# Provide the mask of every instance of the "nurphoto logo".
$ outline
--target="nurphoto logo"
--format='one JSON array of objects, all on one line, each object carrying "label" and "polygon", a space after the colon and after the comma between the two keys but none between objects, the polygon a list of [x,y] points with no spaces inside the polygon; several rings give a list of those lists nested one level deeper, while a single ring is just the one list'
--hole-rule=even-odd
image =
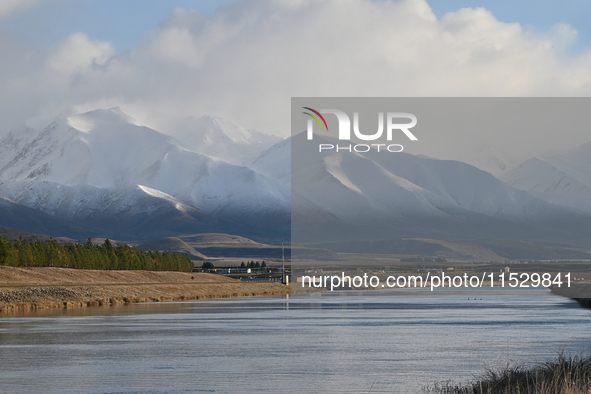
[{"label": "nurphoto logo", "polygon": [[[307,122],[307,140],[313,140],[314,132],[314,120],[321,130],[329,131],[328,124],[325,118],[322,114],[332,114],[336,116],[338,123],[338,139],[342,141],[351,141],[351,121],[349,116],[344,111],[333,109],[322,109],[319,111],[309,107],[301,107],[307,110],[302,113],[310,117]],[[386,142],[392,141],[396,131],[400,131],[413,142],[418,140],[414,134],[409,130],[417,125],[417,117],[411,113],[397,112],[388,112],[385,117],[386,119]],[[323,143],[319,145],[319,152],[325,150],[346,151],[351,152],[355,151],[360,153],[367,152],[373,148],[378,151],[399,152],[403,151],[403,146],[399,144],[376,143],[370,144],[354,144],[344,145]],[[360,131],[359,122],[359,112],[353,112],[353,133],[356,138],[363,141],[376,141],[382,138],[384,131],[384,112],[378,112],[378,130],[372,134],[365,134]],[[410,122],[400,123],[401,119],[411,120]]]}]

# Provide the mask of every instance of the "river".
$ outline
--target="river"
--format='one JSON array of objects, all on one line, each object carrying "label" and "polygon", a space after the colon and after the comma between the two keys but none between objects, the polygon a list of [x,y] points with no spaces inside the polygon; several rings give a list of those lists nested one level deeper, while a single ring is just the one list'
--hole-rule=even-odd
[{"label": "river", "polygon": [[479,291],[443,288],[433,292],[422,289],[402,289],[379,291],[357,291],[295,295],[288,297],[259,297],[136,305],[108,308],[87,308],[0,316],[0,392],[5,393],[150,393],[167,394],[213,392],[228,393],[280,392],[295,393],[402,393],[417,392],[422,385],[447,379],[466,380],[487,366],[545,361],[556,356],[559,351],[579,352],[591,349],[591,311],[580,308],[575,302],[550,294],[548,290],[479,289]]}]

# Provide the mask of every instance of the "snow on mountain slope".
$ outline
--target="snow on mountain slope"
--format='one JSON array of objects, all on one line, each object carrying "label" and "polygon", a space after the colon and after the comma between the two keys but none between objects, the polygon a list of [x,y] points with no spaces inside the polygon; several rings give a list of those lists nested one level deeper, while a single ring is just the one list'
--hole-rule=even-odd
[{"label": "snow on mountain slope", "polygon": [[[488,173],[465,163],[433,159],[408,154],[354,153],[350,155],[329,153],[320,156],[317,151],[302,151],[303,156],[294,161],[305,167],[294,169],[294,176],[302,177],[293,181],[306,187],[305,194],[311,203],[319,190],[335,194],[322,209],[341,217],[344,211],[361,215],[361,207],[387,211],[398,216],[408,212],[440,215],[445,212],[459,208],[501,218],[515,220],[527,220],[538,215],[544,208],[544,203],[538,200],[535,205],[526,194],[507,187]],[[288,185],[291,180],[291,137],[266,150],[252,165],[255,170]],[[323,181],[319,184],[304,177],[315,177]],[[345,188],[341,191],[328,191],[328,187]],[[318,171],[327,172],[319,178]],[[324,196],[320,195],[317,200],[324,200]],[[344,199],[351,199],[346,204]],[[492,149],[486,151],[492,154]],[[522,203],[516,203],[521,198]]]},{"label": "snow on mountain slope", "polygon": [[533,221],[551,209],[551,205],[522,191],[509,187],[489,173],[465,163],[451,160],[441,160],[421,157],[402,153],[389,156],[375,153],[368,156],[390,171],[419,187],[432,193],[444,199],[449,203],[460,208],[505,220],[520,221]]},{"label": "snow on mountain slope", "polygon": [[[47,214],[70,220],[83,221],[92,219],[106,213],[115,216],[123,214],[134,214],[141,213],[150,214],[156,211],[162,203],[172,206],[180,212],[200,215],[205,218],[210,216],[162,192],[141,185],[116,188],[98,188],[94,186],[86,185],[68,186],[46,181],[5,181],[0,183],[0,194],[14,201]],[[142,204],[137,203],[142,200]]]},{"label": "snow on mountain slope", "polygon": [[73,223],[83,228],[92,228],[97,235],[121,236],[127,239],[144,239],[165,234],[171,235],[180,232],[220,230],[228,224],[212,215],[205,213],[162,192],[143,186],[132,186],[113,188],[99,188],[88,185],[67,186],[45,181],[0,181],[0,195],[7,196],[10,200],[48,216]]},{"label": "snow on mountain slope", "polygon": [[58,119],[39,133],[28,130],[24,133],[12,132],[0,142],[0,179],[10,181],[46,181],[64,185],[88,185],[100,188],[122,188],[142,185],[165,193],[206,212],[225,215],[246,214],[252,215],[263,212],[288,212],[290,201],[289,190],[275,181],[244,167],[237,166],[194,152],[184,143],[139,124],[118,108],[99,110]]},{"label": "snow on mountain slope", "polygon": [[[467,164],[455,161],[431,159],[404,153],[394,153],[372,151],[367,153],[325,151],[318,153],[317,143],[336,143],[317,139],[313,149],[302,149],[294,160],[299,165],[294,167],[292,176],[294,189],[324,209],[339,217],[354,215],[385,214],[400,216],[420,214],[439,215],[454,215],[460,211],[470,211],[506,220],[523,221],[533,220],[550,208],[550,204],[507,186],[490,174]],[[304,138],[300,135],[293,138]]]},{"label": "snow on mountain slope", "polygon": [[395,236],[423,236],[428,233],[449,236],[471,237],[477,235],[489,237],[529,236],[533,234],[551,236],[553,229],[560,229],[561,235],[576,228],[587,233],[591,232],[591,217],[583,217],[577,212],[552,204],[529,193],[510,187],[487,172],[458,161],[440,160],[407,154],[371,151],[366,153],[325,151],[318,152],[319,143],[336,145],[337,141],[315,136],[313,145],[301,134],[292,137],[293,157],[292,185],[293,191],[292,214],[296,216],[295,233],[306,228],[316,231],[311,238],[320,238],[332,232],[343,236],[345,229],[351,229],[359,236],[385,236],[380,234]]},{"label": "snow on mountain slope", "polygon": [[[292,175],[292,185],[294,192],[305,197],[308,201],[328,213],[345,220],[370,221],[377,216],[399,217],[412,214],[426,214],[437,215],[442,214],[436,206],[447,206],[447,202],[440,198],[387,171],[377,163],[360,154],[327,153],[319,154],[317,149],[297,152]],[[322,141],[318,143],[329,143],[329,141]]]},{"label": "snow on mountain slope", "polygon": [[539,193],[585,195],[589,194],[590,189],[586,185],[579,181],[574,177],[563,171],[546,161],[537,158],[533,158],[523,163],[518,167],[501,178],[507,183],[522,190]]},{"label": "snow on mountain slope", "polygon": [[474,150],[472,155],[466,159],[466,163],[474,166],[482,170],[490,173],[496,177],[498,177],[516,167],[517,161],[513,156],[490,145],[483,145]]},{"label": "snow on mountain slope", "polygon": [[581,145],[564,153],[550,156],[543,159],[545,160],[561,170],[575,178],[586,185],[591,187],[591,142],[586,143]]},{"label": "snow on mountain slope", "polygon": [[[311,238],[334,230],[336,236],[350,225],[371,237],[387,232],[392,237],[424,236],[493,237],[540,237],[544,239],[569,238],[574,231],[582,238],[591,234],[591,219],[581,213],[535,197],[533,193],[590,200],[591,180],[584,168],[590,168],[591,145],[562,156],[551,157],[510,171],[513,180],[532,193],[511,187],[486,172],[461,162],[435,159],[403,153],[371,152],[366,153],[318,151],[318,143],[336,143],[318,136],[311,145],[302,134],[275,143],[263,152],[249,158],[260,147],[271,142],[253,133],[215,118],[199,118],[191,123],[202,132],[184,142],[142,125],[117,108],[62,116],[40,132],[24,127],[10,133],[0,141],[0,196],[9,198],[5,208],[38,213],[44,218],[60,218],[62,226],[86,227],[98,233],[123,239],[154,238],[190,233],[219,231],[249,236],[282,237],[289,233],[290,213],[312,226]],[[248,166],[235,165],[195,150],[223,157],[232,156],[237,161],[249,159]],[[293,182],[293,205],[289,186]]]},{"label": "snow on mountain slope", "polygon": [[0,140],[0,177],[5,167],[18,160],[17,156],[21,155],[25,147],[26,147],[37,137],[38,133],[35,129],[22,125],[15,130],[10,131],[9,133]]},{"label": "snow on mountain slope", "polygon": [[204,116],[200,118],[192,117],[183,118],[172,126],[168,132],[188,145],[192,150],[233,164],[247,166],[266,149],[281,140],[281,138],[251,130],[247,130],[228,120],[217,117]]},{"label": "snow on mountain slope", "polygon": [[278,142],[259,155],[249,166],[258,172],[278,181],[283,185],[289,187],[291,186],[291,138],[286,139]]},{"label": "snow on mountain slope", "polygon": [[569,151],[553,155],[547,155],[543,159],[533,158],[500,177],[503,181],[515,188],[529,192],[552,203],[565,205],[591,213],[591,141]]},{"label": "snow on mountain slope", "polygon": [[109,110],[98,110],[83,114],[58,119],[39,133],[10,133],[7,138],[22,146],[20,150],[13,151],[13,158],[9,153],[12,149],[1,141],[0,146],[0,180],[44,180],[69,185],[88,184],[100,187],[114,187],[132,184],[145,168],[153,164],[155,160],[162,157],[171,149],[181,143],[148,128],[139,125],[117,107]]},{"label": "snow on mountain slope", "polygon": [[88,226],[84,226],[59,218],[44,214],[38,211],[20,204],[7,198],[0,197],[0,227],[32,233],[49,234],[55,237],[63,236],[73,238],[83,239],[99,235],[100,234]]}]

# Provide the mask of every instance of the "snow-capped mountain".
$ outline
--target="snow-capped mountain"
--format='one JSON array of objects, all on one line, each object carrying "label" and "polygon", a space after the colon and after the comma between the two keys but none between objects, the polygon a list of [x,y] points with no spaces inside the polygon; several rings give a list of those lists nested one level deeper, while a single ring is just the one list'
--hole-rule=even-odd
[{"label": "snow-capped mountain", "polygon": [[[301,134],[292,138],[293,154],[292,190],[293,196],[292,213],[297,219],[291,230],[304,239],[344,238],[343,229],[349,229],[358,237],[377,239],[414,236],[474,237],[479,236],[498,238],[512,235],[516,237],[551,236],[550,227],[558,234],[578,228],[589,236],[591,232],[591,216],[581,218],[577,213],[535,197],[529,193],[510,187],[487,172],[458,161],[434,159],[402,153],[379,153],[374,150],[366,153],[324,151],[320,153],[317,148],[320,143],[337,145],[337,141],[315,137],[314,144],[309,144]],[[298,224],[307,224],[301,228],[316,228],[319,232],[312,234],[298,234]]]},{"label": "snow-capped mountain", "polygon": [[529,192],[552,203],[565,205],[591,213],[591,142],[590,142],[568,151],[556,154],[547,155],[541,158],[533,158],[528,160],[499,178],[515,188]]},{"label": "snow-capped mountain", "polygon": [[[122,206],[140,206],[140,212],[149,213],[147,200],[141,200],[148,195],[180,211],[187,213],[189,207],[220,218],[227,218],[237,222],[285,219],[290,213],[290,190],[276,181],[243,166],[238,166],[194,151],[185,143],[140,124],[118,108],[107,110],[97,110],[82,114],[60,117],[40,132],[23,127],[10,133],[0,141],[0,180],[4,181],[0,193],[25,206],[63,218],[81,221],[80,212],[119,212]],[[75,190],[63,187],[76,186]]]},{"label": "snow-capped mountain", "polygon": [[289,191],[278,183],[246,167],[238,166],[195,152],[178,140],[139,124],[117,108],[107,110],[98,110],[57,120],[38,134],[28,128],[25,133],[11,133],[0,142],[0,179],[11,181],[46,181],[64,185],[88,185],[100,188],[113,188],[140,185],[163,192],[208,213],[243,211],[247,209],[256,214],[260,209],[284,211],[289,210]]},{"label": "snow-capped mountain", "polygon": [[466,159],[466,162],[484,171],[486,171],[497,177],[508,172],[517,166],[518,162],[513,156],[490,145],[482,145],[473,152],[472,156]]},{"label": "snow-capped mountain", "polygon": [[238,223],[229,223],[213,215],[208,214],[180,201],[165,193],[143,186],[130,186],[114,188],[99,188],[88,185],[69,186],[43,181],[2,181],[0,185],[0,194],[15,203],[35,210],[49,217],[58,218],[91,230],[97,234],[109,234],[113,237],[124,239],[159,237],[163,234],[172,235],[184,232],[222,230],[229,225],[240,227]]},{"label": "snow-capped mountain", "polygon": [[252,168],[258,172],[267,176],[279,182],[286,187],[291,187],[291,138],[286,139],[278,142],[262,153],[250,164],[250,168]]},{"label": "snow-capped mountain", "polygon": [[[0,226],[35,232],[29,223],[37,223],[41,233],[62,228],[51,235],[78,237],[86,231],[93,236],[106,236],[129,240],[176,236],[184,233],[217,232],[267,239],[286,239],[290,231],[290,218],[294,218],[295,239],[317,242],[352,239],[388,239],[408,237],[526,239],[585,243],[591,239],[591,215],[552,203],[555,196],[591,201],[591,179],[585,169],[590,168],[591,144],[566,154],[529,162],[505,174],[521,191],[468,164],[408,154],[370,151],[366,153],[318,151],[318,143],[337,143],[319,136],[310,145],[303,134],[280,141],[265,137],[216,118],[203,117],[189,122],[199,133],[175,133],[183,141],[144,126],[117,108],[78,114],[64,114],[41,131],[24,126],[7,134],[0,143]],[[247,165],[232,165],[230,156],[236,163],[244,160]],[[30,219],[17,220],[18,215]]]},{"label": "snow-capped mountain", "polygon": [[205,116],[201,117],[188,117],[175,122],[169,133],[185,143],[194,151],[215,158],[220,159],[232,164],[247,166],[265,150],[283,139],[276,136],[261,133],[254,130],[248,130],[229,120],[217,117]]},{"label": "snow-capped mountain", "polygon": [[[527,193],[510,188],[490,174],[467,164],[458,161],[433,159],[404,153],[395,154],[373,151],[365,153],[337,153],[333,150],[320,153],[315,145],[313,149],[301,149],[294,161],[302,165],[295,165],[292,173],[293,187],[310,201],[338,217],[364,217],[385,214],[400,217],[417,214],[446,215],[453,211],[465,210],[503,219],[520,220],[529,220],[550,205],[538,199],[531,200]],[[336,144],[336,141],[324,140],[319,137],[315,144]],[[294,137],[298,145],[305,145],[297,141],[302,135]]]}]

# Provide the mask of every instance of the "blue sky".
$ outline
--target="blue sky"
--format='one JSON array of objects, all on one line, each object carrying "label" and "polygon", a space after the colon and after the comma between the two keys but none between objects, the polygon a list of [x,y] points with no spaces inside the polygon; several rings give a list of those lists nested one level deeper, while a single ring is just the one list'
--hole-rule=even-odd
[{"label": "blue sky", "polygon": [[[176,8],[195,9],[211,15],[220,6],[233,0],[177,0],[173,1],[155,0],[45,0],[29,8],[23,8],[0,20],[0,30],[20,39],[42,46],[49,45],[75,32],[85,32],[91,39],[110,42],[118,52],[135,48],[145,39],[146,34],[152,30]],[[499,21],[510,23],[520,23],[525,30],[540,33],[546,32],[557,23],[566,23],[579,32],[578,37],[569,52],[578,53],[591,46],[591,25],[588,21],[591,14],[591,1],[584,0],[427,0],[437,17],[441,18],[445,13],[466,7],[483,7],[491,11]]]},{"label": "blue sky", "polygon": [[137,47],[142,41],[147,33],[157,27],[175,8],[196,9],[208,14],[214,13],[217,8],[229,0],[177,0],[173,1],[159,0],[46,0],[34,6],[17,10],[8,17],[0,20],[0,29],[11,35],[42,46],[48,45],[77,32],[84,32],[93,40],[109,41],[119,52]]}]

